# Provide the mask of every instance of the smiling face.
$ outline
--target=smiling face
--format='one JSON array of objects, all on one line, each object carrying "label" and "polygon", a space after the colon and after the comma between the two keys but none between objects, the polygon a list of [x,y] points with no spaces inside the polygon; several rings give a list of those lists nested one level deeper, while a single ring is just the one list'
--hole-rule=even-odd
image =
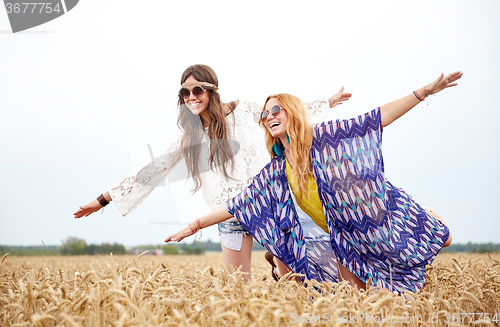
[{"label": "smiling face", "polygon": [[[197,97],[191,92],[188,99],[183,100],[190,111],[197,116],[207,109],[209,103],[210,95],[210,91],[205,90],[201,95]],[[191,75],[184,81],[187,85],[186,88],[191,91],[195,86],[199,84],[197,80]]]},{"label": "smiling face", "polygon": [[278,105],[278,102],[276,98],[270,98],[266,104],[265,109],[268,113],[268,117],[263,123],[266,128],[269,132],[274,138],[279,138],[286,139],[287,131],[288,116],[285,110],[283,108],[279,113],[279,114],[275,116],[271,114],[271,109],[276,105]]}]

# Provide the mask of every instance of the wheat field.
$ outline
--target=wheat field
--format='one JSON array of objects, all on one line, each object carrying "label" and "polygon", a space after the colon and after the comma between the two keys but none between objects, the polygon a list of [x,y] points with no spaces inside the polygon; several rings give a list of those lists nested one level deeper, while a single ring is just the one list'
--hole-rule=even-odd
[{"label": "wheat field", "polygon": [[200,256],[89,256],[67,257],[2,257],[0,265],[0,326],[346,326],[500,326],[498,322],[500,307],[500,254],[440,254],[428,271],[427,282],[418,294],[410,293],[399,295],[371,287],[366,291],[354,290],[344,282],[340,284],[309,282],[307,287],[283,279],[277,283],[271,278],[270,269],[261,252],[254,252],[252,260],[252,281],[244,283],[237,271],[232,277],[225,272],[221,253],[210,253]]}]

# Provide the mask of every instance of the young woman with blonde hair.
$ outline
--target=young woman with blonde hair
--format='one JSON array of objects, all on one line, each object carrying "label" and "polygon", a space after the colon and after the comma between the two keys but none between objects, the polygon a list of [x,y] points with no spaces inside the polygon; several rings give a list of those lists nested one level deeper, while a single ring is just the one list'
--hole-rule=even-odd
[{"label": "young woman with blonde hair", "polygon": [[[363,288],[370,278],[373,284],[399,292],[420,290],[425,280],[425,265],[431,263],[441,248],[451,243],[451,232],[440,218],[428,212],[401,189],[394,186],[385,178],[381,146],[383,128],[393,122],[428,96],[455,85],[462,76],[460,71],[445,76],[441,75],[437,80],[400,99],[384,105],[356,118],[326,122],[310,126],[302,102],[291,95],[281,94],[268,97],[261,115],[261,125],[266,129],[266,144],[272,159],[243,192],[179,232],[168,237],[165,241],[179,241],[202,228],[235,216],[249,233],[284,265],[283,270],[289,269],[310,279],[322,281],[338,281],[341,277],[357,288]],[[318,241],[311,232],[302,226],[300,212],[305,212],[328,236]],[[280,266],[278,274],[283,272]]]}]

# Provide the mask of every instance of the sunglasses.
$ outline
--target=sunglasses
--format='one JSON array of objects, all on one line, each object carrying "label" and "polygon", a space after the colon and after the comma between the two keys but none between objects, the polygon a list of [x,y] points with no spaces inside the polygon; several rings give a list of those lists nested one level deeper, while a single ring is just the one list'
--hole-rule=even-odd
[{"label": "sunglasses", "polygon": [[[282,109],[279,105],[275,105],[271,108],[270,113],[271,115],[275,116],[275,117],[279,115]],[[262,111],[260,118],[262,122],[265,122],[267,119],[269,115],[269,114],[267,110],[263,110],[265,111]]]},{"label": "sunglasses", "polygon": [[206,90],[203,86],[197,85],[199,86],[195,86],[192,90],[190,90],[186,88],[181,88],[179,92],[179,96],[185,100],[189,99],[191,93],[196,97],[200,97]]}]

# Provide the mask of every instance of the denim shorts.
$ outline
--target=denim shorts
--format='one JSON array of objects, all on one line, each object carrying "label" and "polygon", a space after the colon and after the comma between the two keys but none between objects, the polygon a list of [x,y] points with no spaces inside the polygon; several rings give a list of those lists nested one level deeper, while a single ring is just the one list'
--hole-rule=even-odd
[{"label": "denim shorts", "polygon": [[248,234],[248,233],[245,228],[243,228],[239,221],[225,221],[223,222],[218,224],[219,235],[224,234],[228,234],[239,233]]},{"label": "denim shorts", "polygon": [[226,248],[237,251],[240,251],[242,246],[243,237],[250,234],[243,228],[239,222],[234,220],[230,221],[226,221],[218,224],[218,226],[221,243]]}]

